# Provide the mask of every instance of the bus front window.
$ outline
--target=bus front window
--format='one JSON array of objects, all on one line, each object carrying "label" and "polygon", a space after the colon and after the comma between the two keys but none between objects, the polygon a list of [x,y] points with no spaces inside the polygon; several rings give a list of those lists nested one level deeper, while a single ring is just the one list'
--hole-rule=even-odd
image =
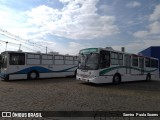
[{"label": "bus front window", "polygon": [[7,56],[3,55],[2,56],[2,66],[0,67],[4,68],[7,68]]},{"label": "bus front window", "polygon": [[94,70],[98,69],[99,64],[98,63],[99,55],[96,53],[91,53],[89,54],[81,54],[80,56],[79,63],[78,67],[81,69],[88,70]]}]

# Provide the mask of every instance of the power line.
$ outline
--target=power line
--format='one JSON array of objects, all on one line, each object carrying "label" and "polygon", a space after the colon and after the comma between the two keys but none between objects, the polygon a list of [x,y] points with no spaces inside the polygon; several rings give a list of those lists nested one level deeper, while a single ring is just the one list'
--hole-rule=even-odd
[{"label": "power line", "polygon": [[0,40],[1,42],[9,44],[21,46],[22,48],[22,46],[32,51],[38,52],[37,51],[28,47],[24,45],[15,43],[2,40]]},{"label": "power line", "polygon": [[[34,45],[36,44],[36,46],[46,47],[41,45],[37,45],[36,43],[31,43],[31,42],[29,42],[29,40],[26,40],[7,31],[2,29],[0,29],[0,31],[1,31],[9,35],[9,36],[5,35],[5,34],[1,34],[4,35],[4,36],[9,37],[9,36],[12,36],[12,37],[10,37],[11,39],[18,40],[18,41],[22,41],[25,42],[25,44]],[[12,38],[13,37],[13,38]]]},{"label": "power line", "polygon": [[[34,43],[29,43],[28,41],[28,44],[26,40],[25,42],[23,39],[23,41],[19,39],[11,37],[11,36],[6,35],[2,33],[0,33],[2,35],[9,38],[14,40],[18,40],[18,41],[23,43],[26,44],[33,46],[34,46]],[[37,47],[41,48],[38,46],[37,46]]]},{"label": "power line", "polygon": [[19,44],[11,42],[5,41],[0,39],[0,41],[6,43],[7,42],[12,44],[19,45]]},{"label": "power line", "polygon": [[[2,35],[11,39],[16,40],[25,44],[27,44],[31,46],[38,47],[41,51],[42,47],[45,51],[46,47],[46,46],[41,45],[36,43],[31,42],[28,40],[24,39],[9,32],[0,28],[0,31],[4,33],[0,33]],[[53,50],[47,47],[48,49],[52,51],[53,51]],[[27,46],[27,48],[28,48],[28,47]],[[34,51],[35,51],[35,50],[34,49]]]},{"label": "power line", "polygon": [[37,51],[26,46],[22,45],[20,45],[26,48],[31,50],[32,51],[37,52]]},{"label": "power line", "polygon": [[[11,44],[18,45],[21,45],[19,44],[11,42],[8,42]],[[16,39],[15,39],[9,36],[4,36],[9,38],[11,39],[18,40]],[[36,51],[30,48],[25,46],[26,47],[25,48],[29,49],[33,51]],[[28,43],[21,41],[21,43],[27,44]],[[6,41],[0,40],[1,41],[6,43]],[[22,45],[20,46],[24,46],[24,45],[21,44]],[[5,35],[3,34],[1,34],[0,32],[1,35]],[[32,46],[33,46],[35,45],[30,45]],[[20,41],[19,40],[19,42],[20,42]],[[29,45],[31,44],[28,44]],[[40,47],[40,49],[41,49],[41,48]]]}]

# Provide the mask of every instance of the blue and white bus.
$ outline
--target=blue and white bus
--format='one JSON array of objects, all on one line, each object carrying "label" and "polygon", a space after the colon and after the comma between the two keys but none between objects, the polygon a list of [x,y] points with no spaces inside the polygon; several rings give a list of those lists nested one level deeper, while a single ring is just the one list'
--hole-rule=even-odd
[{"label": "blue and white bus", "polygon": [[76,79],[88,82],[95,83],[113,83],[117,84],[121,82],[126,81],[147,80],[158,80],[159,78],[159,63],[158,59],[150,57],[142,56],[134,54],[131,54],[114,50],[113,49],[103,48],[86,48],[88,49],[84,49],[80,50],[79,55],[79,63],[77,71]]},{"label": "blue and white bus", "polygon": [[0,74],[1,78],[5,80],[24,79],[35,79],[42,78],[61,77],[72,76],[76,74],[77,64],[78,66],[78,60],[77,56],[64,55],[56,54],[57,55],[49,54],[34,53],[24,52],[10,51],[6,51],[1,53],[2,57],[1,73]]}]

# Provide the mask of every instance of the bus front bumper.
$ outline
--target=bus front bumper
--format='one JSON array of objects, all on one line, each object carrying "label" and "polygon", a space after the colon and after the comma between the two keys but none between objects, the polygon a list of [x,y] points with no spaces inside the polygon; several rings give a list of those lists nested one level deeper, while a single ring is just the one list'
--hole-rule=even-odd
[{"label": "bus front bumper", "polygon": [[96,78],[97,77],[88,77],[76,76],[76,79],[79,80],[87,82],[92,82],[93,83]]},{"label": "bus front bumper", "polygon": [[0,77],[5,80],[6,80],[10,77],[9,76],[8,74],[0,73]]}]

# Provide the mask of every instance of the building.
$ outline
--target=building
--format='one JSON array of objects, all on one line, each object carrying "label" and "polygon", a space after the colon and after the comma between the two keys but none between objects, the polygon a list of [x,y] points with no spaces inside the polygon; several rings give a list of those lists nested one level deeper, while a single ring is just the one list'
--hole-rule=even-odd
[{"label": "building", "polygon": [[[145,56],[147,56],[157,58],[158,58],[160,62],[160,46],[152,46],[148,48],[147,48],[140,52],[138,53]],[[160,63],[159,65],[159,70],[160,68]]]}]

